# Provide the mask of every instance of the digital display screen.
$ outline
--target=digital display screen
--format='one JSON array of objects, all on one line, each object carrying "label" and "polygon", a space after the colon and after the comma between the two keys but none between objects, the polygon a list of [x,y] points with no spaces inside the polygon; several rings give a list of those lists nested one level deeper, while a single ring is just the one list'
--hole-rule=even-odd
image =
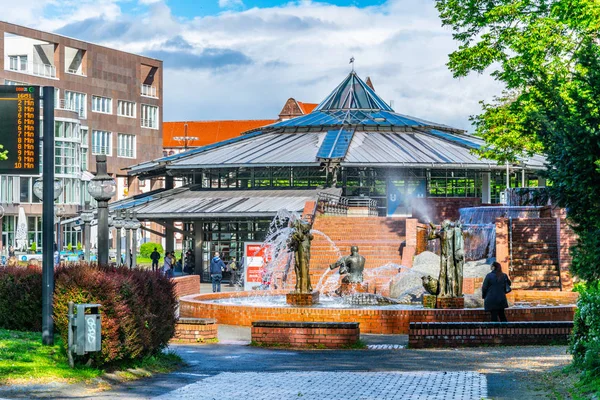
[{"label": "digital display screen", "polygon": [[39,175],[40,143],[40,86],[22,86],[0,85],[0,174],[33,175]]}]

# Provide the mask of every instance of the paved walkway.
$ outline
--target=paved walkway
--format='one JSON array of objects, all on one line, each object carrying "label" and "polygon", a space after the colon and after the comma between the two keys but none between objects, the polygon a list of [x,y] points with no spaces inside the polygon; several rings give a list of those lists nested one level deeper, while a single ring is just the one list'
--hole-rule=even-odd
[{"label": "paved walkway", "polygon": [[[119,385],[112,390],[103,392],[91,392],[90,388],[77,385],[55,387],[37,390],[8,391],[0,389],[0,398],[30,398],[121,400],[159,399],[256,400],[268,399],[279,400],[295,399],[308,400],[363,400],[396,399],[450,400],[513,399],[522,400],[544,398],[539,382],[540,373],[566,365],[571,361],[564,346],[544,346],[422,350],[400,349],[329,351],[325,350],[303,351],[257,348],[236,344],[218,344],[214,345],[175,345],[170,348],[182,356],[188,366],[176,372]],[[401,336],[370,335],[366,339],[367,343],[389,342],[393,339],[404,340]],[[240,339],[239,332],[229,330],[230,340]]]}]

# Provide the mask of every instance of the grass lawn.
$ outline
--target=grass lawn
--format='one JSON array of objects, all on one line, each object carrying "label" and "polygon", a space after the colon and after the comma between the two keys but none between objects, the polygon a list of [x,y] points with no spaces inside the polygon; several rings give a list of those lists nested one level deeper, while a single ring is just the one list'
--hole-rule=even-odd
[{"label": "grass lawn", "polygon": [[555,400],[568,400],[566,399],[581,400],[596,399],[600,398],[600,376],[593,376],[577,370],[571,366],[569,366],[561,370],[554,371],[544,375],[543,382],[544,386],[550,390],[552,394],[548,397]]},{"label": "grass lawn", "polygon": [[[72,383],[88,380],[102,376],[107,371],[93,367],[77,366],[73,370],[69,367],[67,357],[62,348],[62,340],[56,335],[55,346],[43,346],[41,340],[41,333],[13,331],[0,329],[0,385],[57,382],[67,382]],[[149,376],[155,373],[161,373],[173,371],[183,364],[179,356],[169,353],[148,358],[122,366],[116,370],[109,371],[121,376],[123,380],[134,379],[140,377]]]}]

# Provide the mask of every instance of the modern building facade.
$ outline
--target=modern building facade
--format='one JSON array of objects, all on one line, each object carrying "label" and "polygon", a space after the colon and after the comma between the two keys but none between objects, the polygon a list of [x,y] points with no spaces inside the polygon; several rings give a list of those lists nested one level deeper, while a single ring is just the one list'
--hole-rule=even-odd
[{"label": "modern building facade", "polygon": [[[75,216],[86,201],[91,201],[85,185],[95,171],[94,155],[105,154],[108,159],[108,172],[118,182],[117,200],[152,188],[157,182],[147,181],[139,185],[137,179],[127,176],[121,169],[162,155],[163,68],[162,61],[4,22],[0,23],[0,84],[14,85],[23,84],[55,87],[55,176],[63,180],[64,190],[58,202],[62,218]],[[32,185],[38,177],[22,176],[0,176],[0,203],[6,212],[2,221],[1,246],[5,248],[15,243],[19,211],[24,212],[28,227],[28,246],[36,243],[38,250],[41,246],[41,201],[33,194]],[[75,246],[82,241],[81,230],[72,225],[63,225],[60,247]],[[39,172],[43,173],[43,161]]]},{"label": "modern building facade", "polygon": [[[136,210],[140,220],[159,222],[166,227],[173,227],[176,221],[184,224],[178,231],[196,251],[197,268],[206,278],[210,252],[217,250],[239,258],[244,241],[260,241],[264,238],[269,222],[281,208],[301,213],[307,200],[315,200],[323,190],[335,201],[347,201],[368,205],[370,213],[395,218],[418,216],[437,222],[442,218],[455,216],[458,207],[498,203],[502,192],[508,187],[543,186],[543,181],[537,174],[546,167],[542,156],[521,159],[518,164],[508,166],[477,157],[471,151],[484,145],[483,141],[461,130],[397,113],[375,93],[372,87],[352,72],[311,112],[249,131],[241,136],[133,166],[128,173],[141,179],[155,179],[164,175],[168,180],[181,179],[185,186],[176,188],[171,184],[166,189],[113,204],[112,209],[124,208]],[[167,249],[172,248],[172,232],[167,237]]]}]

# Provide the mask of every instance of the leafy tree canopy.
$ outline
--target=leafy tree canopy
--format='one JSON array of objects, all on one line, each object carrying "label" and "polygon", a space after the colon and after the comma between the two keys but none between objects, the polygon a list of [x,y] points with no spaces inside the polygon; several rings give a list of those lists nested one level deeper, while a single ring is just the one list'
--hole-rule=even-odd
[{"label": "leafy tree canopy", "polygon": [[578,245],[574,250],[573,271],[584,279],[600,280],[600,238],[600,50],[598,38],[600,31],[600,2],[596,0],[436,0],[443,24],[453,29],[454,37],[460,44],[458,50],[452,53],[448,65],[457,78],[473,72],[491,71],[493,77],[505,85],[505,91],[491,103],[483,103],[483,113],[473,118],[477,134],[486,140],[489,146],[478,151],[479,155],[503,161],[515,161],[518,156],[544,152],[549,163],[547,177],[553,182],[552,195],[559,206],[566,207],[579,237]]},{"label": "leafy tree canopy", "polygon": [[8,158],[7,154],[8,152],[7,150],[3,151],[4,148],[3,145],[0,144],[0,161],[7,160]]}]

